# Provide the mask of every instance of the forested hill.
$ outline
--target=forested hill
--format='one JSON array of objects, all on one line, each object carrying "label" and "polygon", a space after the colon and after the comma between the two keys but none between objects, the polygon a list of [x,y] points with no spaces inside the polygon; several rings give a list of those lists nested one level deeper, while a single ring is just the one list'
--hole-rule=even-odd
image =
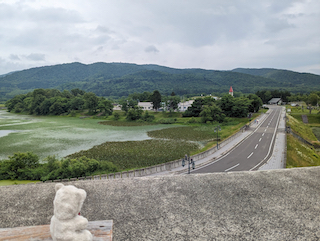
[{"label": "forested hill", "polygon": [[271,69],[236,69],[232,71],[221,71],[198,69],[178,69],[155,65],[142,65],[123,63],[96,63],[87,65],[79,63],[72,63],[58,65],[33,68],[21,71],[14,72],[0,77],[0,100],[6,100],[18,94],[28,92],[38,88],[55,88],[60,90],[67,89],[80,88],[87,92],[90,91],[101,96],[111,96],[116,98],[128,95],[135,92],[141,93],[145,91],[151,92],[156,89],[165,94],[170,94],[173,90],[177,95],[190,94],[195,94],[226,93],[232,85],[235,92],[253,93],[259,90],[273,89],[286,90],[293,92],[309,92],[313,90],[320,90],[320,75],[304,74],[290,71]]},{"label": "forested hill", "polygon": [[283,83],[289,87],[296,87],[307,88],[310,86],[308,85],[315,86],[319,86],[320,84],[320,76],[318,75],[307,73],[298,73],[293,71],[276,69],[266,68],[258,69],[242,68],[238,68],[231,71],[233,71],[234,72],[248,74],[256,76],[259,76],[276,80]]}]

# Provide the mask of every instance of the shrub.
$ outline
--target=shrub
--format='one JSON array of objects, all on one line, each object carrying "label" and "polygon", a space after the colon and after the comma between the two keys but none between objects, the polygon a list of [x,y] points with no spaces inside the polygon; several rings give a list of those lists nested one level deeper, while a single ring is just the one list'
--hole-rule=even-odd
[{"label": "shrub", "polygon": [[163,124],[171,124],[175,123],[175,119],[160,119],[158,122],[158,123]]}]

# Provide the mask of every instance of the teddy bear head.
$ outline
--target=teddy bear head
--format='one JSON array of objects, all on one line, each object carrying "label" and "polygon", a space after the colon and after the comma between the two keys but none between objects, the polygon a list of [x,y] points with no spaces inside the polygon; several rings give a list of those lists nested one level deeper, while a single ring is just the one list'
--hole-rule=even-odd
[{"label": "teddy bear head", "polygon": [[86,191],[82,189],[77,188],[74,186],[70,185],[64,186],[63,184],[59,183],[60,184],[56,184],[55,188],[56,194],[53,202],[54,204],[54,215],[57,219],[62,220],[66,220],[74,218],[80,211],[84,201],[86,197]]}]

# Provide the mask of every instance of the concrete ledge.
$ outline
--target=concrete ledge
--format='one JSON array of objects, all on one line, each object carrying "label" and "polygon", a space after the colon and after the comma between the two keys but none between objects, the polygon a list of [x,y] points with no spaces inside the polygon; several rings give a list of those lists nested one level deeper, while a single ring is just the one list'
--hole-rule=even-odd
[{"label": "concrete ledge", "polygon": [[[33,226],[13,228],[0,229],[0,240],[24,241],[27,240],[48,241],[52,241],[50,233],[50,225],[41,225],[39,226]],[[102,221],[92,221],[88,223],[87,229],[92,233],[93,237],[93,241],[112,241],[112,228],[113,224],[112,220],[104,220]]]},{"label": "concrete ledge", "polygon": [[[236,172],[207,174],[175,175],[121,179],[71,182],[76,186],[87,190],[87,197],[80,213],[89,220],[113,220],[114,224],[113,230],[114,240],[277,240],[320,240],[320,166],[311,168],[301,168],[248,172]],[[41,225],[49,224],[53,213],[54,183],[43,183],[41,184],[0,186],[0,228]]]}]

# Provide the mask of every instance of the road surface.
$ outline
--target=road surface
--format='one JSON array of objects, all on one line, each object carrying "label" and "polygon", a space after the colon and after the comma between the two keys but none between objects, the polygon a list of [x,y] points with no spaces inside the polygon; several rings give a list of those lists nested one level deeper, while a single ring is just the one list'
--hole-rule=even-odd
[{"label": "road surface", "polygon": [[277,129],[280,119],[281,107],[275,106],[271,106],[269,115],[262,121],[253,133],[249,136],[239,145],[230,152],[224,156],[209,164],[198,169],[193,170],[192,173],[208,173],[219,172],[240,171],[244,171],[255,170],[260,167],[263,163],[271,157],[273,150]]}]

